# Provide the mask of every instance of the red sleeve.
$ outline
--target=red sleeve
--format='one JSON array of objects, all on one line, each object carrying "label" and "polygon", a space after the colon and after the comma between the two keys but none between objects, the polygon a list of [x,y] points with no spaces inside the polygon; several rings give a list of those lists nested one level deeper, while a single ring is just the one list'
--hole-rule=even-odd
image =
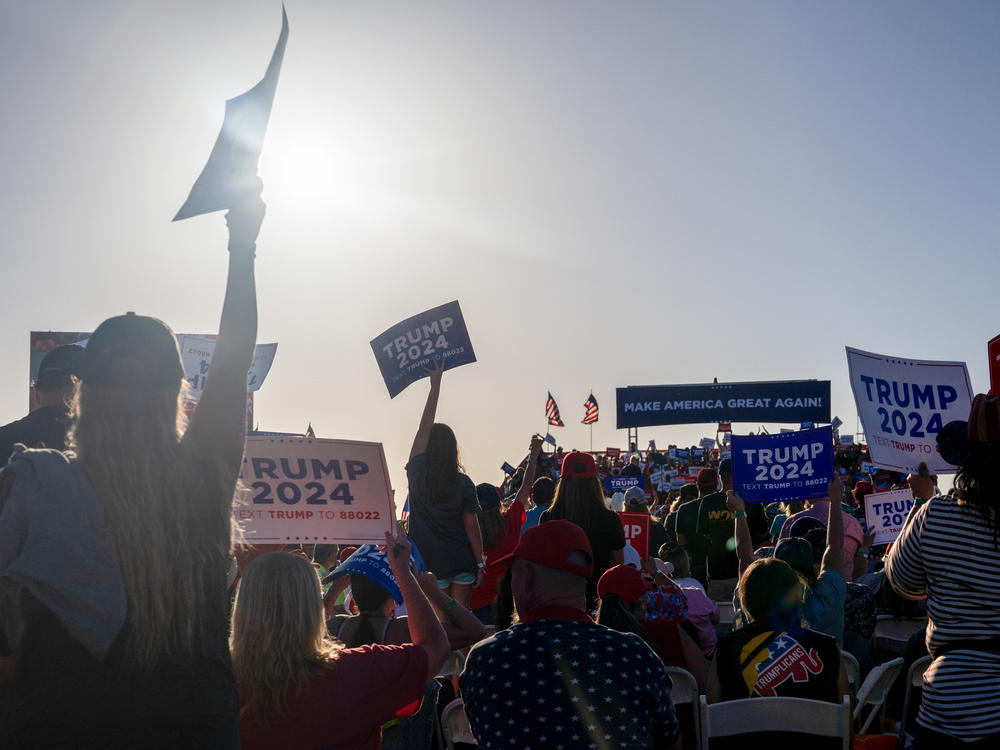
[{"label": "red sleeve", "polygon": [[515,539],[519,537],[521,528],[526,519],[526,513],[523,504],[515,500],[505,512],[507,523],[507,536],[513,535]]}]

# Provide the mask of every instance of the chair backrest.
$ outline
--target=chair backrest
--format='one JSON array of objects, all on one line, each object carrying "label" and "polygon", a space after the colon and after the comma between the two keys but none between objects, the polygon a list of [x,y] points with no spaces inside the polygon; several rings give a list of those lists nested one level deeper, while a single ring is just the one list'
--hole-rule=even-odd
[{"label": "chair backrest", "polygon": [[886,697],[889,691],[902,669],[903,658],[896,658],[874,667],[858,690],[857,701],[854,716],[856,722],[860,721],[866,706],[870,707],[867,717],[863,723],[858,729],[858,733],[865,733],[879,711],[884,705]]},{"label": "chair backrest", "polygon": [[719,612],[719,621],[717,627],[723,634],[727,634],[733,630],[735,625],[735,610],[732,601],[717,601],[714,603],[718,606]]},{"label": "chair backrest", "polygon": [[671,699],[674,704],[683,703],[698,703],[699,690],[696,679],[690,672],[680,667],[672,666],[667,666],[666,670],[672,681]]},{"label": "chair backrest", "polygon": [[929,666],[933,658],[928,655],[915,661],[910,667],[907,678],[907,684],[905,690],[903,707],[898,736],[901,743],[905,741],[906,728],[913,691],[917,688],[922,688],[923,682],[923,674]]},{"label": "chair backrest", "polygon": [[447,704],[441,714],[441,724],[447,750],[453,750],[456,742],[464,743],[478,746],[478,742],[472,732],[470,723],[464,711],[464,705],[461,698],[456,698]]},{"label": "chair backrest", "polygon": [[719,619],[720,623],[733,623],[735,616],[735,609],[732,601],[718,601],[714,603],[718,606],[719,612]]},{"label": "chair backrest", "polygon": [[699,689],[696,678],[688,671],[680,667],[672,666],[667,666],[666,670],[672,681],[671,697],[682,732],[684,746],[696,747],[700,733],[699,726]]},{"label": "chair backrest", "polygon": [[841,651],[841,658],[847,678],[852,694],[856,696],[860,681],[860,666],[856,658],[850,653],[845,651]]},{"label": "chair backrest", "polygon": [[447,677],[461,674],[464,668],[465,662],[465,655],[460,651],[454,651],[448,658],[445,663],[438,672],[437,677]]},{"label": "chair backrest", "polygon": [[700,696],[701,748],[708,749],[712,737],[725,737],[755,732],[785,732],[825,737],[836,737],[840,739],[843,750],[848,750],[850,739],[850,696],[843,696],[843,702],[838,704],[800,698],[782,697],[758,697],[723,702],[709,705],[705,696]]},{"label": "chair backrest", "polygon": [[881,640],[905,643],[916,632],[925,628],[927,624],[927,618],[909,618],[903,617],[898,619],[891,615],[878,615],[874,633],[876,641]]}]

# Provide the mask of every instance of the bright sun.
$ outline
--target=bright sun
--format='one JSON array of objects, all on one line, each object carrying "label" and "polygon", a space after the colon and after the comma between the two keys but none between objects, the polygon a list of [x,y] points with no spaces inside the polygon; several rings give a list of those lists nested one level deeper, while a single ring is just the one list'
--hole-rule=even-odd
[{"label": "bright sun", "polygon": [[280,141],[266,143],[261,163],[261,174],[265,181],[265,192],[274,195],[279,194],[291,204],[307,209],[319,208],[361,216],[377,212],[381,198],[374,162],[363,149],[333,147],[330,140]]}]

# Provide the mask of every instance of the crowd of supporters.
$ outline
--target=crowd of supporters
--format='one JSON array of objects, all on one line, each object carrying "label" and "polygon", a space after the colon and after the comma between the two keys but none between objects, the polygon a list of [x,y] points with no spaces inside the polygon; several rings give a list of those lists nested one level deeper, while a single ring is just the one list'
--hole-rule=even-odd
[{"label": "crowd of supporters", "polygon": [[[435,420],[443,369],[434,368],[406,467],[409,515],[380,546],[235,549],[231,510],[246,432],[246,376],[257,332],[253,261],[264,206],[257,197],[230,211],[230,272],[210,380],[188,426],[181,427],[183,372],[174,336],[161,321],[129,314],[106,320],[83,349],[61,347],[43,360],[34,388],[37,410],[0,430],[4,467],[0,475],[0,747],[425,748],[438,746],[443,706],[459,701],[477,745],[486,748],[673,748],[697,746],[691,705],[675,707],[670,669],[684,670],[711,703],[782,696],[837,703],[852,691],[847,665],[857,663],[858,679],[899,655],[908,665],[931,656],[913,729],[918,748],[993,747],[1000,739],[1000,519],[1000,400],[977,396],[968,422],[949,424],[938,437],[942,456],[958,468],[954,492],[941,496],[926,469],[907,476],[863,470],[864,447],[844,446],[826,498],[778,504],[745,503],[734,490],[725,441],[683,449],[607,452],[545,451],[540,436],[526,436],[527,453],[501,486],[473,482],[460,465],[457,435]],[[863,525],[865,495],[906,484],[916,500],[901,536],[889,549],[874,547]],[[649,533],[640,551],[626,535],[620,512],[649,515]],[[914,623],[908,638],[878,639],[878,617]],[[606,476],[638,479],[622,494],[605,491]],[[897,694],[887,702],[886,719],[903,722]],[[365,574],[362,560],[383,561],[391,573]]]}]

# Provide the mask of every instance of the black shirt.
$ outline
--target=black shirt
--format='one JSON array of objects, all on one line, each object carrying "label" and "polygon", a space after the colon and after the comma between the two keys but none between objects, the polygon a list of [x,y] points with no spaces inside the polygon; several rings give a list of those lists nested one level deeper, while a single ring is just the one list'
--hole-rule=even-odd
[{"label": "black shirt", "polygon": [[[725,579],[734,578],[739,575],[735,538],[735,516],[727,507],[726,492],[716,492],[701,498],[697,518],[697,535],[706,549],[707,569],[708,577],[714,579]],[[753,543],[759,542],[760,531],[766,523],[762,505],[758,503],[746,503],[747,520]]]},{"label": "black shirt", "polygon": [[[587,592],[588,606],[596,606],[597,599],[597,583],[599,578],[610,566],[610,552],[623,549],[625,545],[624,531],[621,520],[617,513],[607,510],[598,516],[591,529],[582,527],[590,543],[593,557],[593,575],[588,579]],[[551,509],[546,511],[540,516],[539,524],[553,519]]]},{"label": "black shirt", "polygon": [[797,697],[838,703],[837,689],[840,665],[840,652],[835,639],[830,636],[801,628],[789,628],[783,631],[773,631],[763,625],[751,624],[721,638],[718,643],[716,657],[722,701],[762,696]]},{"label": "black shirt", "polygon": [[681,505],[676,512],[675,531],[679,542],[681,534],[685,537],[684,544],[689,556],[691,576],[699,581],[703,586],[707,586],[707,569],[706,565],[707,547],[707,542],[698,535],[698,522],[700,498],[694,498]]},{"label": "black shirt", "polygon": [[0,466],[5,465],[9,460],[15,444],[22,443],[29,448],[49,448],[57,450],[66,450],[66,434],[68,427],[68,413],[66,407],[44,406],[31,412],[23,418],[0,427]]}]

